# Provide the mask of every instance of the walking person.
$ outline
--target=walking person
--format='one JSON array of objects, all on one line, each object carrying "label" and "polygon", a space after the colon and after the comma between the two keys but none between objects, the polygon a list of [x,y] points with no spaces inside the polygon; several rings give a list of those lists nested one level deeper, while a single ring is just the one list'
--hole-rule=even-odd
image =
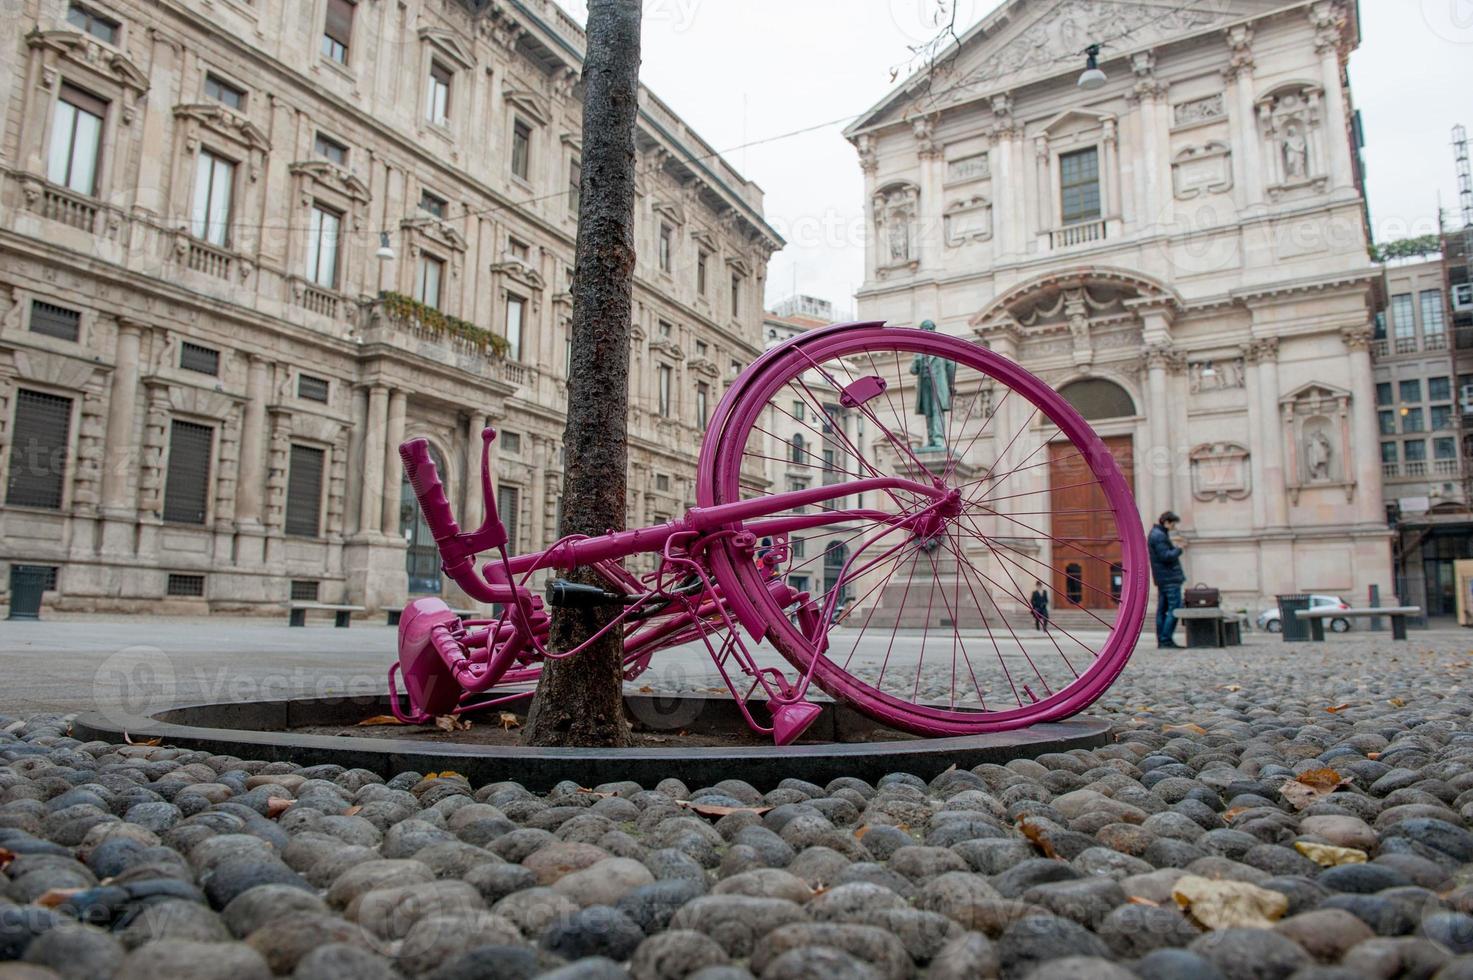
[{"label": "walking person", "polygon": [[1034,589],[1030,598],[1030,604],[1035,624],[1035,631],[1048,632],[1048,595],[1040,581],[1036,580]]},{"label": "walking person", "polygon": [[1152,576],[1158,589],[1158,603],[1156,617],[1157,649],[1179,648],[1173,637],[1177,622],[1175,611],[1182,605],[1182,587],[1185,577],[1180,558],[1183,552],[1182,543],[1173,540],[1172,533],[1179,526],[1180,517],[1172,511],[1165,511],[1149,532],[1148,539]]}]

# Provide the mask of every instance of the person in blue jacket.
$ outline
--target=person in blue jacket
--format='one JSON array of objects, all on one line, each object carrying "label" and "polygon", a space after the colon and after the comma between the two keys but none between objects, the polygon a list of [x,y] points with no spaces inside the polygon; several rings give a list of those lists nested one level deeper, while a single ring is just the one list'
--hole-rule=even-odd
[{"label": "person in blue jacket", "polygon": [[1184,549],[1173,542],[1171,534],[1181,522],[1179,516],[1170,510],[1160,515],[1157,524],[1149,531],[1148,544],[1153,579],[1158,588],[1158,602],[1156,618],[1157,646],[1162,649],[1179,648],[1172,637],[1178,620],[1174,612],[1182,605],[1182,587],[1185,577],[1180,558]]}]

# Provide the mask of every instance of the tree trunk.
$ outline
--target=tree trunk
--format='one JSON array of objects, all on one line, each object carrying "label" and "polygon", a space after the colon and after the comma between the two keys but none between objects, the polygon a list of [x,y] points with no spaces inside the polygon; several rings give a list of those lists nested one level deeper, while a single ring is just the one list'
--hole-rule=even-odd
[{"label": "tree trunk", "polygon": [[[640,0],[590,0],[586,32],[587,46],[582,79],[584,94],[579,221],[573,286],[572,341],[567,423],[564,438],[566,465],[560,534],[599,535],[626,525],[628,387],[634,263],[634,209],[641,15]],[[614,746],[630,744],[629,727],[623,712],[622,631],[616,628],[573,658],[545,662],[523,736],[525,744],[547,746]],[[618,606],[587,610],[557,609],[552,615],[551,650],[559,652],[577,648],[619,612]],[[573,570],[568,579],[601,584],[602,579],[587,568]]]}]

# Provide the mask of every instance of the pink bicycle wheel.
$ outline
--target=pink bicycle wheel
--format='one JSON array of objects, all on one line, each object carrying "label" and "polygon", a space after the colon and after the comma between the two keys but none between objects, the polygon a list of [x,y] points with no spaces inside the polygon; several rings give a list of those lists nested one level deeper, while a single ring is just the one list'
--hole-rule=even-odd
[{"label": "pink bicycle wheel", "polygon": [[[1109,449],[1068,402],[1018,365],[976,344],[928,331],[857,322],[816,330],[767,352],[736,381],[716,410],[700,457],[697,502],[704,507],[800,488],[877,477],[899,477],[937,488],[937,493],[881,490],[835,498],[823,508],[858,515],[784,535],[755,520],[742,529],[758,533],[756,549],[729,535],[712,550],[713,573],[727,594],[753,597],[765,626],[765,639],[826,692],[888,725],[923,735],[955,735],[1007,729],[1067,717],[1099,698],[1118,675],[1137,643],[1147,603],[1149,572],[1142,527],[1128,482]],[[929,397],[947,404],[940,452],[931,447],[926,418],[915,414],[921,380]],[[806,608],[781,608],[762,583],[775,573],[812,597]],[[1034,615],[1035,590],[1053,599],[1048,617]],[[776,517],[802,517],[802,507]]]}]

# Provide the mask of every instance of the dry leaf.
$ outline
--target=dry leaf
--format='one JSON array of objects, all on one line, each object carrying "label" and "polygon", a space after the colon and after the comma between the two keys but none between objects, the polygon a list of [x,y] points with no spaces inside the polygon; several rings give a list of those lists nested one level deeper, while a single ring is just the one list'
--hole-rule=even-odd
[{"label": "dry leaf", "polygon": [[1348,864],[1365,863],[1368,859],[1366,852],[1357,849],[1321,844],[1305,841],[1296,841],[1294,845],[1296,850],[1321,866],[1327,868]]},{"label": "dry leaf", "polygon": [[751,812],[760,816],[774,808],[770,806],[729,806],[697,803],[687,800],[677,800],[675,804],[689,809],[698,814],[709,817],[721,817],[738,812]]},{"label": "dry leaf", "polygon": [[1352,706],[1348,703],[1341,703],[1333,706],[1326,707],[1325,711],[1332,714],[1337,713]]},{"label": "dry leaf", "polygon": [[355,724],[359,727],[395,725],[405,724],[392,715],[377,715],[365,719]]},{"label": "dry leaf", "polygon": [[1129,896],[1127,902],[1130,904],[1142,905],[1152,907],[1160,907],[1158,902],[1139,896]]},{"label": "dry leaf", "polygon": [[1334,769],[1321,768],[1306,771],[1293,780],[1286,781],[1279,789],[1280,795],[1297,809],[1302,810],[1318,800],[1329,795],[1342,786],[1349,785],[1352,781],[1347,777],[1342,777]]},{"label": "dry leaf", "polygon": [[640,687],[636,690],[640,693],[648,694],[653,693],[654,689],[650,686],[646,685]]},{"label": "dry leaf", "polygon": [[433,772],[426,774],[425,779],[453,779],[466,781],[464,776],[454,771],[447,770],[439,772]]},{"label": "dry leaf", "polygon": [[500,712],[498,716],[498,722],[503,731],[507,731],[515,727],[520,727],[520,722],[515,714],[511,712]]},{"label": "dry leaf", "polygon": [[142,746],[158,746],[162,744],[162,737],[143,740],[136,740],[131,737],[128,732],[124,731],[123,735],[125,743],[129,745]]},{"label": "dry leaf", "polygon": [[469,730],[472,724],[467,720],[460,719],[453,715],[442,715],[435,718],[435,725],[443,731],[450,732]]},{"label": "dry leaf", "polygon": [[267,799],[267,809],[266,816],[271,819],[275,819],[279,817],[294,805],[296,801],[288,799],[275,797],[272,797]]},{"label": "dry leaf", "polygon": [[1283,894],[1244,882],[1210,879],[1193,875],[1188,875],[1178,880],[1171,894],[1179,906],[1201,925],[1209,929],[1220,929],[1234,927],[1269,928],[1288,911],[1288,898]]},{"label": "dry leaf", "polygon": [[0,848],[0,871],[3,871],[5,867],[15,859],[16,854],[8,849]]},{"label": "dry leaf", "polygon": [[348,808],[344,811],[344,816],[353,816],[362,811],[363,807],[362,805],[355,805]]},{"label": "dry leaf", "polygon": [[86,890],[82,888],[54,888],[46,891],[33,900],[33,904],[39,905],[46,908],[54,908],[65,903],[72,897]]},{"label": "dry leaf", "polygon": [[1017,824],[1018,828],[1047,858],[1058,859],[1060,856],[1045,836],[1043,830],[1036,824],[1025,817],[1019,820]]},{"label": "dry leaf", "polygon": [[1230,823],[1250,807],[1238,806],[1225,811],[1222,815],[1225,822]]},{"label": "dry leaf", "polygon": [[1163,727],[1163,733],[1168,735],[1175,734],[1183,734],[1202,735],[1206,734],[1206,729],[1193,723],[1187,723],[1179,725],[1168,725]]},{"label": "dry leaf", "polygon": [[1380,759],[1381,753],[1379,752],[1369,752],[1365,754],[1368,760],[1374,761]]},{"label": "dry leaf", "polygon": [[1242,685],[1236,684],[1228,684],[1223,689],[1229,692],[1237,692],[1242,690]]},{"label": "dry leaf", "polygon": [[1394,707],[1399,708],[1404,707],[1406,703],[1405,700],[1399,697],[1388,699],[1387,703]]}]

